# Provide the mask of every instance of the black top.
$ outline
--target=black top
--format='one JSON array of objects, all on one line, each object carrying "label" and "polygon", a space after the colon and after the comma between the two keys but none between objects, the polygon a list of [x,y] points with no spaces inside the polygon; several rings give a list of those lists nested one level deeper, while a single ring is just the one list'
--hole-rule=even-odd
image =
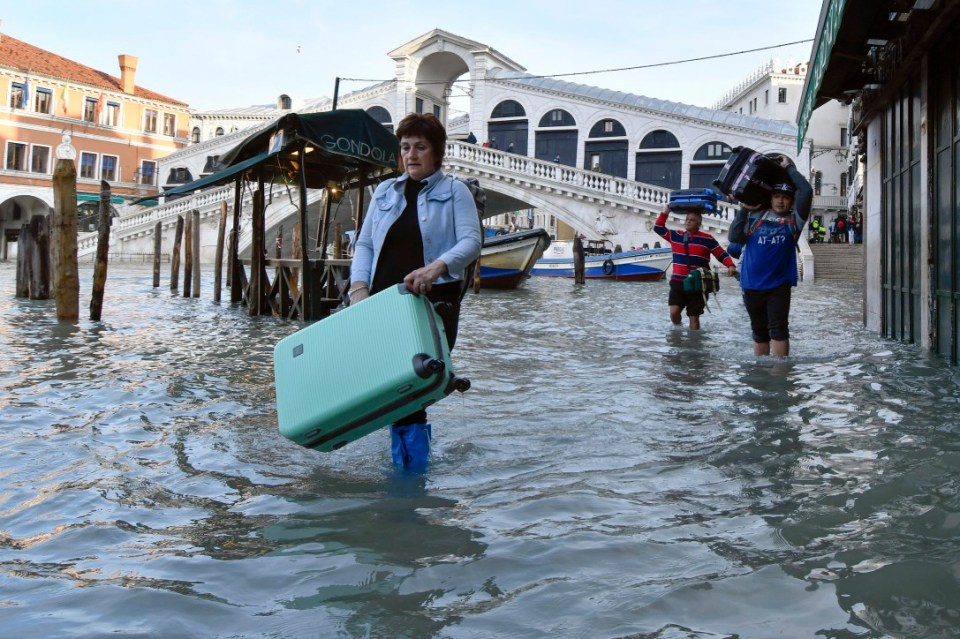
[{"label": "black top", "polygon": [[424,267],[423,241],[417,216],[417,199],[421,190],[426,186],[426,182],[420,182],[407,178],[405,185],[405,194],[406,205],[402,213],[387,232],[378,259],[369,293],[374,294],[389,287],[403,282],[405,276],[415,270]]}]

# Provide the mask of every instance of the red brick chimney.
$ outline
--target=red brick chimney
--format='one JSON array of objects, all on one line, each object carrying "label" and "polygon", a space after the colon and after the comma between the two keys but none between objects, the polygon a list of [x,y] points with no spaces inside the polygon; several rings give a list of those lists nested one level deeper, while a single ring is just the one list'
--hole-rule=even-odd
[{"label": "red brick chimney", "polygon": [[121,88],[124,93],[133,94],[135,90],[135,82],[134,78],[138,62],[138,58],[132,55],[126,54],[122,54],[118,56],[121,73]]}]

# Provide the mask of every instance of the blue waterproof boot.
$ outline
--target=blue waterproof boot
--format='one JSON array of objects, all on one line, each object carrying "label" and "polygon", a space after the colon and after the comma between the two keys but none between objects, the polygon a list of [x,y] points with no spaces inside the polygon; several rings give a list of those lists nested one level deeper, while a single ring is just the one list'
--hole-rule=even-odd
[{"label": "blue waterproof boot", "polygon": [[391,451],[394,464],[405,469],[420,472],[426,470],[429,458],[431,435],[431,424],[409,424],[411,425],[390,426],[391,436]]}]

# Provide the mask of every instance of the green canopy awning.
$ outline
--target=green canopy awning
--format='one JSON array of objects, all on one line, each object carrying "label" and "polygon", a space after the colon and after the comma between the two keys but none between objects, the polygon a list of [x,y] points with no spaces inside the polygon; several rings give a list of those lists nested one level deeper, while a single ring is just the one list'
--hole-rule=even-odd
[{"label": "green canopy awning", "polygon": [[162,197],[185,195],[201,189],[222,184],[232,180],[239,174],[262,162],[266,161],[276,153],[263,152],[244,161],[220,171],[191,182],[166,190],[159,194],[146,196],[136,199],[132,203],[136,204]]},{"label": "green canopy awning", "polygon": [[[258,172],[267,180],[279,175],[292,180],[303,164],[307,188],[325,188],[330,181],[347,188],[364,177],[389,175],[398,171],[399,143],[395,136],[365,111],[358,109],[343,109],[333,111],[303,114],[289,113],[279,118],[271,125],[251,135],[221,157],[221,163],[225,168],[213,174],[167,190],[159,194],[142,197],[132,203],[139,203],[159,197],[183,195],[232,180],[245,171]],[[305,162],[300,156],[301,147],[305,148]]]},{"label": "green canopy awning", "polygon": [[300,166],[299,150],[302,144],[306,148],[305,159],[306,180],[308,188],[323,188],[331,180],[345,186],[364,175],[393,173],[398,170],[399,144],[396,136],[362,109],[341,109],[339,110],[304,114],[292,113],[282,116],[272,125],[252,135],[221,157],[221,162],[228,167],[266,151],[279,152],[281,170],[295,172]]}]

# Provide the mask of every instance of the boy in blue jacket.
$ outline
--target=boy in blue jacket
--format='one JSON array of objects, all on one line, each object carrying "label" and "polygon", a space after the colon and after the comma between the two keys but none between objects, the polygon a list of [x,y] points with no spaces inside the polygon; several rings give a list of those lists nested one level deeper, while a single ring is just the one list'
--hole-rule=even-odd
[{"label": "boy in blue jacket", "polygon": [[775,184],[768,207],[743,205],[734,218],[729,231],[729,241],[743,245],[743,253],[740,264],[740,280],[745,305],[750,317],[755,355],[772,355],[783,357],[789,356],[789,333],[788,320],[792,289],[798,282],[797,245],[811,208],[813,189],[789,158],[781,154],[777,160],[786,170],[790,181]]}]

